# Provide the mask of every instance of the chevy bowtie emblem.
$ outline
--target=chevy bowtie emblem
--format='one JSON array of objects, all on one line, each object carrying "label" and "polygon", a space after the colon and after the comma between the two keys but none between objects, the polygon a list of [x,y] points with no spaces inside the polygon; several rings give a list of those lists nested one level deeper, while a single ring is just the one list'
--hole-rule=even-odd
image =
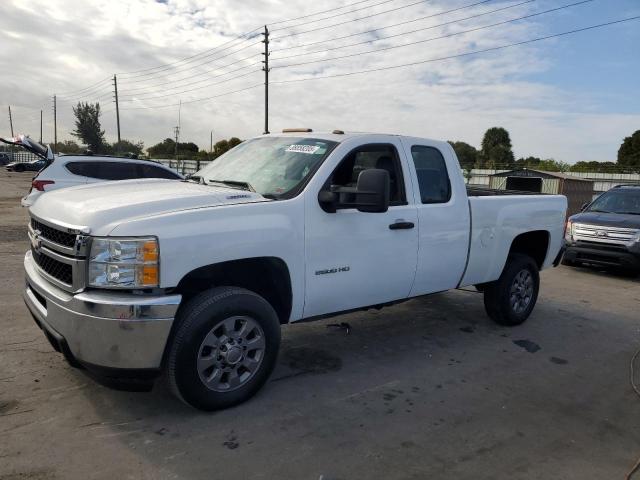
[{"label": "chevy bowtie emblem", "polygon": [[39,252],[41,248],[41,241],[40,237],[41,233],[39,230],[35,230],[32,237],[31,238],[31,244],[33,249],[37,252]]},{"label": "chevy bowtie emblem", "polygon": [[603,230],[599,230],[596,232],[596,236],[599,237],[607,237],[608,235],[609,234],[605,231]]}]

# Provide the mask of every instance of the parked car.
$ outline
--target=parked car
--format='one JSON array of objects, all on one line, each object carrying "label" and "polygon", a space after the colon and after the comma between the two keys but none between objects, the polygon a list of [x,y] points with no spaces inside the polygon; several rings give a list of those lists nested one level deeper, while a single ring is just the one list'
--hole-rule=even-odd
[{"label": "parked car", "polygon": [[38,171],[42,169],[46,165],[46,161],[43,159],[32,160],[34,161],[24,162],[14,161],[7,164],[5,168],[9,171],[17,172],[34,171]]},{"label": "parked car", "polygon": [[606,192],[584,207],[582,212],[570,217],[566,229],[567,248],[562,264],[571,266],[590,265],[612,269],[622,273],[636,275],[640,273],[640,185],[620,185]]},{"label": "parked car", "polygon": [[34,177],[30,191],[22,200],[22,206],[31,206],[39,196],[46,192],[67,187],[112,180],[119,180],[143,178],[183,179],[181,175],[161,164],[144,160],[135,160],[126,158],[110,157],[102,157],[79,155],[67,155],[63,156],[56,156],[53,162]]},{"label": "parked car", "polygon": [[12,156],[8,153],[4,152],[0,152],[0,166],[5,166],[10,163],[12,162]]},{"label": "parked car", "polygon": [[248,399],[260,389],[272,371],[280,346],[280,325],[371,307],[378,308],[419,296],[475,284],[483,293],[487,314],[500,325],[519,325],[529,317],[538,299],[539,271],[560,262],[567,202],[565,196],[467,190],[455,153],[449,143],[418,138],[377,134],[314,133],[306,130],[278,135],[266,135],[244,142],[196,173],[197,182],[143,179],[99,184],[52,192],[29,208],[31,248],[24,260],[27,281],[23,296],[30,311],[54,347],[63,353],[70,363],[86,369],[106,383],[120,388],[149,389],[160,372],[165,372],[173,392],[190,405],[205,410],[225,408]]}]

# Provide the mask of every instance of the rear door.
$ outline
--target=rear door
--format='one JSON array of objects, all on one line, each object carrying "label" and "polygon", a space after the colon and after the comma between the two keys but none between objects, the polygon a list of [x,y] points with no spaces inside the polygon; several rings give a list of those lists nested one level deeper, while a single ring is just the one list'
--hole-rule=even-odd
[{"label": "rear door", "polygon": [[461,280],[466,264],[468,253],[470,229],[470,216],[466,188],[456,156],[448,143],[431,141],[415,138],[402,138],[403,147],[410,164],[409,170],[414,187],[413,192],[417,210],[419,239],[418,262],[415,279],[411,292],[411,297],[419,295],[456,288]]},{"label": "rear door", "polygon": [[[416,267],[418,240],[416,208],[411,197],[411,184],[405,173],[407,166],[399,139],[390,136],[379,142],[361,145],[348,149],[338,149],[329,159],[340,159],[319,183],[314,184],[314,189],[305,195],[306,292],[304,316],[309,317],[393,301],[407,297],[411,289]],[[354,186],[361,171],[370,168],[384,168],[390,172],[391,184],[391,205],[386,213],[363,213],[354,208],[339,209],[334,213],[326,213],[317,201],[319,191],[331,185]],[[409,228],[393,228],[393,224],[403,224]]]}]

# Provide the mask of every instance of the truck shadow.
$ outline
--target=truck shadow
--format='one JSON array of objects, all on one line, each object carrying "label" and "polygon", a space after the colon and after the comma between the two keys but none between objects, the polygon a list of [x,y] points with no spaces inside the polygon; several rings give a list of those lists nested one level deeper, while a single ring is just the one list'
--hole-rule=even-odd
[{"label": "truck shadow", "polygon": [[[479,397],[469,398],[465,386],[482,377],[484,388],[474,387],[474,393],[484,398],[485,389],[510,389],[511,376],[523,375],[514,364],[515,359],[544,359],[544,369],[573,369],[562,352],[566,345],[563,339],[570,338],[579,330],[582,336],[598,337],[597,328],[590,324],[584,312],[573,312],[569,303],[546,299],[540,303],[529,322],[512,330],[493,324],[484,313],[481,295],[474,292],[456,291],[419,298],[379,311],[357,312],[335,318],[284,327],[282,347],[278,365],[270,380],[254,398],[239,406],[220,412],[204,413],[180,403],[161,386],[147,394],[115,392],[93,384],[82,390],[100,421],[98,427],[103,435],[118,440],[144,458],[143,462],[156,465],[159,476],[200,477],[224,463],[226,473],[248,479],[247,472],[262,472],[265,478],[275,478],[287,470],[279,463],[273,461],[274,443],[285,449],[296,449],[303,444],[332,445],[375,420],[367,432],[368,437],[382,436],[399,422],[416,422],[436,428],[449,420],[442,410],[445,401],[439,392],[446,392],[448,404],[472,405]],[[327,326],[337,322],[349,323],[350,333]],[[590,319],[605,313],[591,310]]]}]

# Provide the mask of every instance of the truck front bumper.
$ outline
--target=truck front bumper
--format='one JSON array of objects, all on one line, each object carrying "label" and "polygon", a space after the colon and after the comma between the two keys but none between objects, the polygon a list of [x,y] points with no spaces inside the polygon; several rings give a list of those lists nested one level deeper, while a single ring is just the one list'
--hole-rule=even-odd
[{"label": "truck front bumper", "polygon": [[23,296],[26,304],[36,322],[42,329],[54,348],[62,353],[71,365],[85,369],[98,381],[112,387],[131,390],[147,390],[152,386],[153,380],[160,371],[162,360],[175,315],[181,300],[181,295],[139,295],[109,291],[87,291],[77,294],[71,294],[51,284],[40,275],[31,253],[27,252],[24,261],[26,283]]}]

